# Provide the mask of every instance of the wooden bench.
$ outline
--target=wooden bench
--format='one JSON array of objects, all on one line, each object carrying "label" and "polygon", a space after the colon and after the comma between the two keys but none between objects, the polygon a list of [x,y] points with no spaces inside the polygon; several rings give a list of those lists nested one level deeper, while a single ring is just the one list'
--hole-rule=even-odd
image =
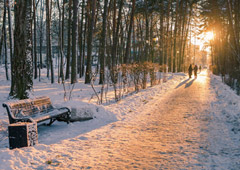
[{"label": "wooden bench", "polygon": [[3,103],[3,107],[5,107],[7,111],[9,119],[9,123],[11,124],[19,122],[34,122],[38,123],[43,121],[50,120],[49,124],[47,125],[51,125],[55,120],[62,121],[64,121],[68,123],[70,122],[71,113],[69,109],[70,108],[65,107],[59,108],[54,108],[52,105],[50,98],[46,96],[41,96],[43,97],[39,97],[32,99],[27,99],[15,101],[12,101]]}]

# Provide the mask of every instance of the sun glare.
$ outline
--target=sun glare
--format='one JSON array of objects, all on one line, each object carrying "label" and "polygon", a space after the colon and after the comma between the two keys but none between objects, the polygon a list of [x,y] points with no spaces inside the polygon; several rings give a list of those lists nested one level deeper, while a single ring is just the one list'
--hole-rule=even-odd
[{"label": "sun glare", "polygon": [[208,41],[213,39],[214,37],[214,36],[213,32],[206,32],[206,38]]}]

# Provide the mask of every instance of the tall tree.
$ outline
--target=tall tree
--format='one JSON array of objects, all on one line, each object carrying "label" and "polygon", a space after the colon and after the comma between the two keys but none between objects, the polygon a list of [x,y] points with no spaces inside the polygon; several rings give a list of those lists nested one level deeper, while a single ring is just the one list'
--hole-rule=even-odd
[{"label": "tall tree", "polygon": [[34,57],[34,79],[37,79],[37,74],[38,76],[37,71],[37,30],[36,25],[37,27],[36,20],[36,7],[37,5],[35,0],[33,0],[33,4],[32,2],[33,8],[33,24],[34,28],[33,33],[34,38],[33,45],[34,49],[33,47],[34,51],[33,50]]},{"label": "tall tree", "polygon": [[102,26],[101,39],[100,55],[100,77],[99,84],[103,84],[105,75],[105,57],[106,59],[105,54],[106,56],[105,52],[106,36],[106,28],[107,22],[108,6],[108,0],[104,0],[104,8],[102,20],[103,20]]},{"label": "tall tree", "polygon": [[[43,1],[41,0],[40,16],[40,22],[39,37],[39,42],[40,40],[39,44],[40,42],[39,49],[40,54],[39,58],[40,56],[39,62],[40,60],[40,67],[42,70],[43,66],[43,61],[41,60],[43,60],[42,56],[42,52],[43,38],[43,22],[44,8]],[[40,75],[41,75],[39,70],[39,81],[40,79]]]},{"label": "tall tree", "polygon": [[[47,0],[46,1],[46,32],[47,48],[47,58],[49,65],[50,63],[51,73],[51,83],[54,83],[54,70],[53,65],[52,52],[52,48],[51,31],[51,14],[52,0]],[[51,1],[51,3],[49,2]]]},{"label": "tall tree", "polygon": [[7,7],[6,0],[4,0],[4,13],[3,18],[4,16],[3,21],[3,26],[4,42],[4,52],[5,56],[4,54],[5,58],[4,60],[5,62],[5,69],[6,79],[9,80],[8,69],[8,55],[7,44],[7,40],[6,25],[6,13],[7,9],[6,11]]},{"label": "tall tree", "polygon": [[[3,63],[2,49],[3,49],[3,39],[4,39],[4,36],[3,36],[4,35],[4,24],[2,24],[1,38],[0,38],[0,64],[2,64]],[[3,17],[4,18],[4,17]],[[4,19],[3,20],[4,20]]]},{"label": "tall tree", "polygon": [[[115,66],[117,63],[117,59],[116,61],[117,57],[116,55],[117,53],[117,48],[118,40],[120,25],[122,18],[122,12],[124,0],[120,0],[119,3],[118,17],[117,22],[116,29],[113,28],[113,39],[112,52],[111,56],[112,54],[112,68],[113,70]],[[116,13],[116,6],[114,3],[114,13]],[[115,19],[113,19],[114,21],[112,22],[115,22]],[[115,17],[115,14],[114,15]]]},{"label": "tall tree", "polygon": [[124,63],[128,63],[129,57],[129,53],[131,50],[131,42],[132,30],[134,21],[135,5],[136,0],[133,0],[132,3],[132,10],[131,15],[129,28],[127,41],[126,50],[125,54]]},{"label": "tall tree", "polygon": [[92,71],[91,67],[92,63],[92,49],[93,47],[92,42],[93,38],[93,34],[95,19],[96,2],[96,0],[88,0],[88,8],[87,6],[88,12],[88,27],[87,44],[87,63],[85,79],[85,84],[89,84],[91,81],[91,77]]},{"label": "tall tree", "polygon": [[15,24],[14,37],[14,54],[12,62],[12,69],[11,67],[12,75],[12,79],[10,95],[11,96],[15,98],[23,99],[28,98],[28,91],[32,89],[33,82],[32,81],[32,44],[31,25],[31,21],[32,17],[31,14],[32,0],[15,0],[14,11]]},{"label": "tall tree", "polygon": [[[80,22],[80,18],[79,16],[78,32],[78,37],[79,51],[80,55],[79,53],[78,66],[79,77],[81,78],[83,76],[84,72],[84,68],[85,64],[84,62],[85,54],[84,55],[85,51],[84,49],[85,43],[84,44],[85,37],[84,39],[85,34],[84,33],[85,31],[83,30],[84,26],[84,22],[85,10],[84,11],[85,4],[85,0],[82,1],[81,10],[81,20]],[[87,21],[86,22],[86,17],[85,20],[85,25]]]},{"label": "tall tree", "polygon": [[77,31],[78,15],[78,0],[73,0],[73,14],[72,31],[72,57],[71,74],[71,84],[76,83],[77,81],[77,71],[76,67],[77,55]]},{"label": "tall tree", "polygon": [[69,79],[70,69],[71,53],[71,33],[72,17],[72,0],[69,0],[68,7],[69,16],[67,17],[69,17],[68,20],[68,41],[67,54],[67,58],[66,73],[66,77],[64,78]]},{"label": "tall tree", "polygon": [[11,12],[10,5],[11,7],[10,0],[7,0],[7,4],[8,14],[8,23],[9,33],[9,37],[10,51],[10,62],[13,56],[13,41],[12,37],[13,39],[12,30],[12,21]]},{"label": "tall tree", "polygon": [[63,28],[64,21],[61,22],[61,19],[64,20],[64,17],[63,18],[62,15],[64,16],[64,2],[63,3],[63,10],[61,11],[60,3],[59,0],[57,2],[57,4],[59,12],[59,31],[58,35],[59,33],[58,43],[60,58],[60,70],[59,72],[60,74],[58,78],[58,83],[60,83],[60,79],[61,77],[62,81],[64,81],[63,70],[63,58],[64,54],[63,50],[64,50],[63,48],[64,44],[64,40],[62,39],[64,39],[63,35],[64,37],[63,31],[64,33],[64,26]]}]

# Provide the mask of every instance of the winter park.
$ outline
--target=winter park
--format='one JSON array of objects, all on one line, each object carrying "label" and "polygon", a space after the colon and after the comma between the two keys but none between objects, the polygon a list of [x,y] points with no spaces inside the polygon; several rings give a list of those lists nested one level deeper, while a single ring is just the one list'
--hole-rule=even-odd
[{"label": "winter park", "polygon": [[0,0],[0,170],[24,170],[77,169],[116,170],[129,169],[158,170],[166,169],[173,170],[240,170],[240,16],[240,1],[234,0],[94,0]]}]

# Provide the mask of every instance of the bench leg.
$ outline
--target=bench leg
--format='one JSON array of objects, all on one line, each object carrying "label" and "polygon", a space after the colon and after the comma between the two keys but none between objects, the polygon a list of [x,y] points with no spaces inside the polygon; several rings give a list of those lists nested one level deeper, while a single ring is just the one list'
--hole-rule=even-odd
[{"label": "bench leg", "polygon": [[71,112],[69,111],[67,115],[67,124],[71,123],[70,122],[71,116]]},{"label": "bench leg", "polygon": [[50,121],[47,125],[49,126],[57,119],[50,119]]}]

